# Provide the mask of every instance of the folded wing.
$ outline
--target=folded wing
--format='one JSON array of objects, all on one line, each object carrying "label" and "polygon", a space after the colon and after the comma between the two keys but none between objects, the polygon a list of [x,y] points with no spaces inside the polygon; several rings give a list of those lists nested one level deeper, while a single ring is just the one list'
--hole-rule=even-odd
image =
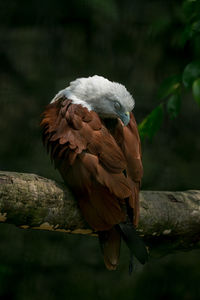
[{"label": "folded wing", "polygon": [[127,163],[124,154],[109,131],[104,125],[99,117],[94,111],[90,111],[80,105],[74,104],[68,99],[62,98],[53,103],[49,104],[45,110],[41,124],[43,131],[43,137],[44,143],[50,152],[52,159],[65,181],[73,190],[79,200],[79,204],[85,218],[92,228],[98,231],[111,229],[115,225],[125,220],[126,214],[121,205],[124,199],[131,196],[131,192],[130,184],[123,171],[127,168]]}]

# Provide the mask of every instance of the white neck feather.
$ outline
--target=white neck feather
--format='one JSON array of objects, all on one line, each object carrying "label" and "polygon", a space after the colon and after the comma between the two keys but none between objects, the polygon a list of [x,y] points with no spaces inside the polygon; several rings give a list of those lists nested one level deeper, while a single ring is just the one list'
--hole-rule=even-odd
[{"label": "white neck feather", "polygon": [[82,105],[82,106],[87,108],[89,111],[92,110],[91,104],[90,106],[86,101],[85,101],[81,99],[80,99],[75,95],[71,92],[70,87],[68,87],[58,92],[55,96],[50,103],[52,103],[63,97],[65,97],[70,100],[72,100],[73,105],[74,104],[78,104]]}]

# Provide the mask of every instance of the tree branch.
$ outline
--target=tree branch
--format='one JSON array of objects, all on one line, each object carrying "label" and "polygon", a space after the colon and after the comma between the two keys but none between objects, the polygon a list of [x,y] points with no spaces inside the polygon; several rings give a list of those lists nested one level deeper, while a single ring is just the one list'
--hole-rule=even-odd
[{"label": "tree branch", "polygon": [[[28,229],[28,228],[68,232],[71,233],[95,234],[83,219],[79,210],[77,203],[69,189],[63,184],[58,183],[52,180],[33,174],[17,173],[0,171],[0,222],[13,224],[21,228]],[[194,190],[182,192],[154,191],[140,191],[140,202],[141,210],[140,223],[138,229],[140,235],[145,237],[145,239],[154,242],[158,240],[174,240],[180,244],[186,241],[187,245],[194,243],[196,244],[200,239],[200,191]]]}]

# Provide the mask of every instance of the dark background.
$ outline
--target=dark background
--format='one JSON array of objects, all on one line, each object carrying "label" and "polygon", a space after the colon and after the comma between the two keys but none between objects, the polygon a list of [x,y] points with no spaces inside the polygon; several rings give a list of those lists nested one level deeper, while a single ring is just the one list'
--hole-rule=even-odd
[{"label": "dark background", "polygon": [[[0,151],[0,170],[35,173],[50,178],[62,180],[54,169],[42,145],[39,127],[40,116],[45,106],[58,91],[68,85],[70,81],[78,77],[85,77],[97,74],[124,84],[136,100],[135,114],[138,124],[158,105],[157,90],[162,80],[175,73],[183,71],[183,67],[194,58],[199,58],[199,53],[187,44],[182,48],[177,46],[176,40],[181,28],[181,1],[114,0],[22,1],[1,1],[0,6],[0,133],[1,138]],[[96,238],[81,236],[73,236],[59,233],[27,231],[20,230],[11,225],[0,224],[0,297],[19,300],[32,299],[134,299],[200,299],[199,277],[200,273],[200,250],[168,254],[162,257],[159,253],[152,251],[149,263],[143,268],[138,265],[133,275],[129,278],[127,269],[129,252],[123,246],[119,269],[115,272],[109,272],[105,270]],[[174,120],[170,120],[166,113],[161,129],[151,141],[147,140],[143,142],[143,160],[144,168],[143,189],[156,190],[175,190],[198,189],[200,185],[199,171],[200,155],[200,110],[189,91],[184,93],[180,115]]]}]

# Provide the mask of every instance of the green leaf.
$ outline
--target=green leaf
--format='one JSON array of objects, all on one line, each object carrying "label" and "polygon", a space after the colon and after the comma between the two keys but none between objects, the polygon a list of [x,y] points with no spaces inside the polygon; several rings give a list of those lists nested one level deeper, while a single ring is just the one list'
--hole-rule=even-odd
[{"label": "green leaf", "polygon": [[181,105],[181,99],[180,94],[176,93],[177,94],[173,94],[169,99],[167,103],[167,111],[170,116],[171,119],[173,119],[177,117],[180,111]]},{"label": "green leaf", "polygon": [[162,123],[163,119],[163,105],[161,104],[153,110],[139,125],[138,127],[141,139],[143,140],[146,136],[147,137],[150,139],[152,139],[155,134],[159,129]]},{"label": "green leaf", "polygon": [[192,89],[194,98],[199,105],[200,105],[200,78],[196,79],[193,83]]},{"label": "green leaf", "polygon": [[194,61],[186,66],[183,73],[183,83],[187,89],[188,88],[191,87],[194,81],[199,77],[200,77],[200,60],[196,61]]},{"label": "green leaf", "polygon": [[180,74],[178,75],[174,75],[169,77],[163,81],[158,90],[158,91],[157,95],[159,99],[163,99],[165,98],[176,91],[179,87],[180,88],[181,75]]}]

